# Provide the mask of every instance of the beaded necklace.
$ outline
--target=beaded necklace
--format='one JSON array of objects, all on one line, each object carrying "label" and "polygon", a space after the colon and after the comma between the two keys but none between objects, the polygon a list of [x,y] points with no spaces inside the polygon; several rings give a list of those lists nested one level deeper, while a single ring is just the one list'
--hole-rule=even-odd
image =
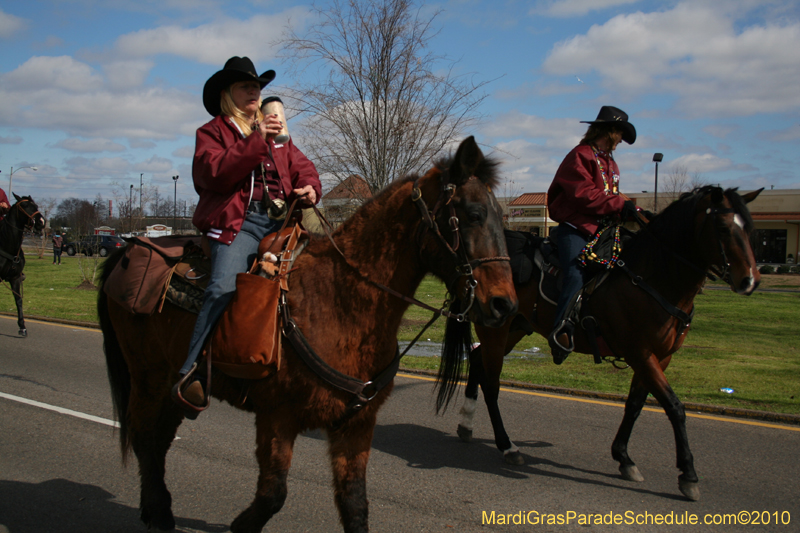
[{"label": "beaded necklace", "polygon": [[600,155],[608,156],[609,159],[613,161],[613,157],[610,152],[602,152],[598,150],[593,146],[591,146],[592,150],[601,172],[604,186],[604,191],[606,195],[612,194],[617,195],[619,194],[619,181],[620,177],[617,172],[612,172],[611,179],[611,183],[609,183],[606,172],[601,160]]}]

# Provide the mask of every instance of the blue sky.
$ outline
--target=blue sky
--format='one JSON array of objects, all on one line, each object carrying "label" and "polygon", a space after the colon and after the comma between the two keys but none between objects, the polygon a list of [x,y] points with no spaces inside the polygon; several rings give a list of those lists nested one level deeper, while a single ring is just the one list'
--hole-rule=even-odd
[{"label": "blue sky", "polygon": [[[594,119],[601,105],[614,105],[626,111],[639,132],[636,144],[617,149],[623,192],[653,191],[654,175],[653,152],[665,154],[659,169],[659,184],[678,166],[707,182],[743,188],[800,188],[800,150],[800,11],[798,1],[744,0],[651,1],[647,0],[452,0],[424,5],[425,12],[439,12],[433,25],[441,31],[432,42],[432,50],[457,61],[458,72],[489,81],[481,110],[485,118],[469,133],[504,162],[500,169],[508,184],[498,195],[545,191],[562,158],[578,141],[587,126],[578,121]],[[274,92],[293,85],[276,44],[288,23],[299,32],[315,22],[305,2],[263,0],[0,0],[0,186],[7,191],[10,168],[37,167],[13,172],[13,191],[41,198],[112,198],[126,195],[130,184],[157,185],[163,197],[173,197],[173,175],[179,175],[178,197],[192,201],[196,198],[190,179],[195,129],[210,119],[200,102],[203,83],[233,55],[249,55],[260,72],[269,68],[277,70]]]}]

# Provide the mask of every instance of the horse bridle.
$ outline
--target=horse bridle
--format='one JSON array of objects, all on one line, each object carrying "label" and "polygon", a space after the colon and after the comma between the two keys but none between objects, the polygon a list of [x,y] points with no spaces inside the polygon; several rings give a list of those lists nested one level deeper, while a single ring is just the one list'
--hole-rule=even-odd
[{"label": "horse bridle", "polygon": [[715,215],[733,214],[736,215],[736,210],[732,208],[709,207],[706,211],[704,225],[709,215],[713,215],[715,223],[713,227],[721,258],[723,263],[721,267],[712,263],[709,267],[710,273],[705,274],[714,282],[714,278],[711,274],[715,275],[730,285],[732,282],[730,275],[730,263],[727,257],[720,235],[719,225]]},{"label": "horse bridle", "polygon": [[637,221],[642,228],[647,228],[658,244],[670,251],[676,258],[699,273],[713,281],[719,278],[730,284],[730,265],[719,232],[716,216],[726,214],[737,213],[735,209],[712,206],[706,209],[701,227],[705,225],[710,215],[714,217],[714,229],[716,241],[719,247],[720,255],[723,265],[717,265],[712,262],[707,269],[703,269],[690,260],[684,257],[677,251],[666,245],[653,231],[649,229],[647,222],[642,222],[637,215]]},{"label": "horse bridle", "polygon": [[[510,257],[492,257],[469,261],[461,244],[458,226],[459,222],[452,201],[456,187],[452,184],[443,184],[442,189],[443,193],[437,201],[432,211],[428,211],[416,180],[412,190],[412,200],[420,209],[425,224],[422,233],[429,230],[434,232],[453,256],[460,260],[460,266],[456,267],[457,272],[453,282],[463,275],[469,276],[467,287],[469,302],[467,307],[457,314],[447,311],[448,302],[439,310],[413,298],[404,295],[362,274],[358,267],[350,262],[336,244],[327,226],[328,222],[315,206],[311,206],[323,222],[323,229],[334,248],[349,266],[355,270],[364,279],[382,290],[403,300],[434,312],[434,316],[417,336],[401,353],[398,345],[395,356],[390,364],[371,379],[365,382],[342,373],[331,367],[317,354],[291,316],[285,291],[281,291],[279,310],[284,320],[283,333],[297,354],[316,375],[334,388],[352,394],[343,414],[331,427],[333,431],[337,430],[350,418],[364,407],[387,385],[394,379],[401,359],[415,343],[426,329],[441,315],[463,322],[474,300],[474,289],[478,286],[473,274],[473,268],[492,261],[510,261]],[[449,223],[453,233],[452,246],[441,234],[435,220],[442,206],[448,206],[450,215]],[[293,212],[294,206],[288,212]]]},{"label": "horse bridle", "polygon": [[19,228],[13,224],[12,224],[8,216],[3,220],[8,224],[16,229],[25,229],[29,227],[33,227],[35,225],[34,218],[38,215],[44,218],[37,206],[37,210],[31,214],[27,213],[22,207],[22,203],[33,203],[32,199],[22,199],[16,203],[15,206],[22,214],[28,217],[28,221],[24,224],[22,228]]},{"label": "horse bridle", "polygon": [[[429,210],[420,190],[418,177],[412,188],[412,200],[419,210],[423,219],[423,223],[417,236],[420,253],[423,249],[422,239],[428,231],[432,232],[456,261],[455,273],[445,283],[450,295],[453,294],[456,282],[463,276],[467,276],[463,298],[465,302],[459,314],[440,313],[461,322],[466,321],[466,316],[474,303],[475,291],[478,283],[473,274],[474,269],[486,263],[500,261],[510,261],[510,257],[506,256],[489,257],[471,260],[467,257],[465,247],[461,246],[461,239],[458,219],[453,201],[456,189],[455,184],[443,182],[441,193],[432,210]],[[446,207],[449,211],[448,223],[452,234],[452,243],[448,242],[441,232],[436,220],[440,210]],[[467,181],[478,178],[472,175]]]}]

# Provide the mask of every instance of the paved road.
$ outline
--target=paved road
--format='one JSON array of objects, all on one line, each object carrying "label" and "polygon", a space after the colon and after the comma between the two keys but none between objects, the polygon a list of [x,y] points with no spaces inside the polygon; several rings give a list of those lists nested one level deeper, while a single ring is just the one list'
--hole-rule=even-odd
[{"label": "paved road", "polygon": [[[661,515],[678,522],[691,515],[712,520],[743,511],[771,524],[749,526],[756,531],[797,531],[800,515],[797,491],[800,474],[800,428],[711,417],[691,416],[688,425],[703,493],[700,502],[686,502],[678,491],[671,430],[662,411],[644,411],[634,432],[631,451],[646,480],[638,485],[621,480],[608,450],[623,410],[618,404],[504,390],[501,399],[508,427],[526,459],[524,467],[505,466],[493,445],[484,408],[476,419],[476,443],[465,445],[455,436],[456,408],[439,417],[433,414],[432,383],[414,376],[397,378],[395,392],[380,414],[367,478],[373,532],[497,531],[724,531],[748,529],[743,527],[624,524]],[[135,460],[125,470],[120,463],[116,435],[109,424],[111,410],[99,331],[30,321],[28,339],[17,338],[15,321],[0,316],[0,532],[144,532],[138,518],[138,484]],[[226,532],[228,523],[253,499],[256,478],[253,417],[216,401],[197,421],[184,423],[168,457],[168,479],[180,532]],[[315,431],[298,439],[286,505],[264,531],[309,532],[341,531],[333,502],[323,436]],[[513,525],[515,519],[575,512],[568,525]],[[622,525],[577,526],[581,516],[604,521],[618,517]],[[481,522],[494,511],[496,524],[483,526]],[[775,525],[775,519],[791,520],[789,525]],[[512,525],[497,525],[502,514]]]}]

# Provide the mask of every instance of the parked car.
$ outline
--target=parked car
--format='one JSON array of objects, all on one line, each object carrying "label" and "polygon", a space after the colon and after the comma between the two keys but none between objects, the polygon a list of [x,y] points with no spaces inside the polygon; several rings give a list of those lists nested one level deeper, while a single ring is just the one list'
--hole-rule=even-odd
[{"label": "parked car", "polygon": [[77,253],[82,253],[89,256],[96,254],[102,257],[106,257],[113,251],[119,248],[126,246],[126,243],[121,237],[105,235],[91,235],[82,238],[78,241],[66,243],[62,248],[69,256],[73,256]]}]

